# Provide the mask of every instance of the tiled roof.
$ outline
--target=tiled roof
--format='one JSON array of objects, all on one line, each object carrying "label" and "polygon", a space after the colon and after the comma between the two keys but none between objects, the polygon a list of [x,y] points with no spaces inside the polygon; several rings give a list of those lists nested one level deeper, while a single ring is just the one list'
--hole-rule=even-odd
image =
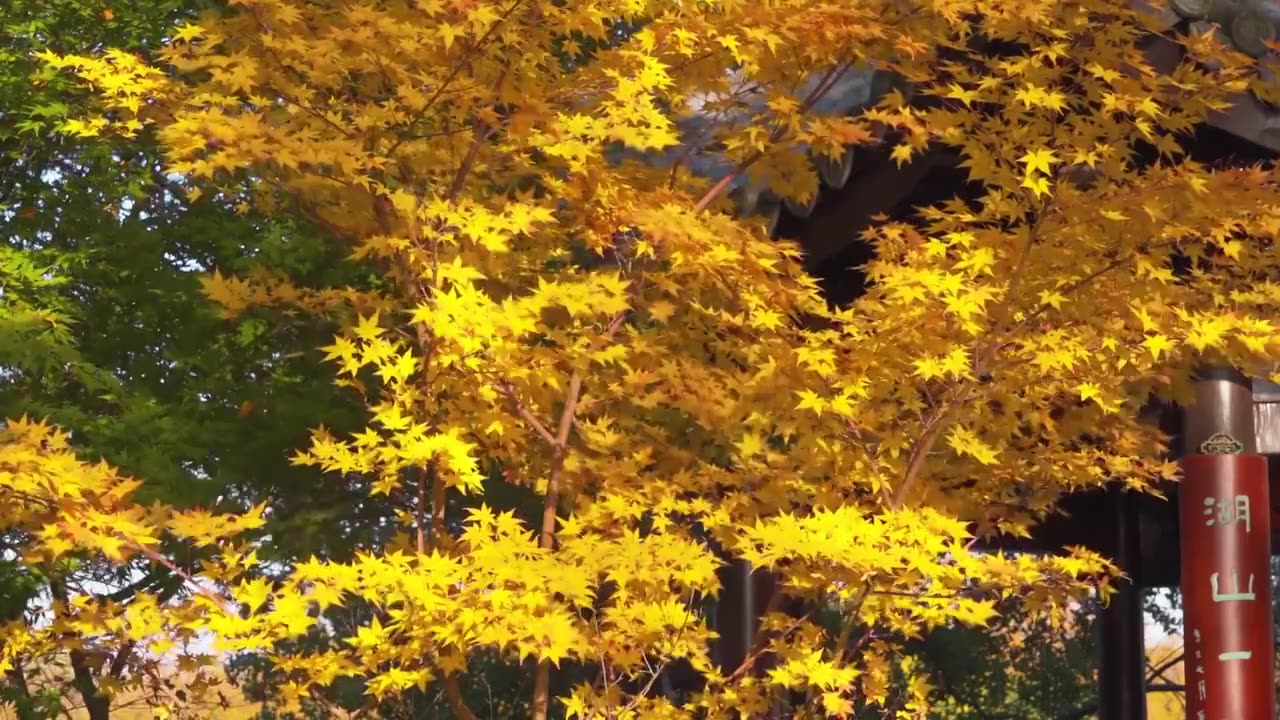
[{"label": "tiled roof", "polygon": [[1261,57],[1268,52],[1266,42],[1274,40],[1280,27],[1280,5],[1272,1],[1262,0],[1171,0],[1171,14],[1165,13],[1168,20],[1189,20],[1191,31],[1201,34],[1209,31],[1214,23],[1218,26],[1224,40],[1243,52],[1255,58]]}]

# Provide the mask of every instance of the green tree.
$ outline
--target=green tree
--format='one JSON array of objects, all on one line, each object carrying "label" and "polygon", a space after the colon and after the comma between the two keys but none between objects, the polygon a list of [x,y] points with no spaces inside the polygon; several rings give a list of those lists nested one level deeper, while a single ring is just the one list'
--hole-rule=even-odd
[{"label": "green tree", "polygon": [[1083,603],[1062,623],[1051,623],[1042,617],[1029,616],[1011,602],[989,628],[977,629],[953,626],[933,632],[917,644],[917,651],[932,671],[940,698],[931,711],[931,717],[940,720],[1010,720],[1035,717],[1050,720],[1067,711],[1085,705],[1096,697],[1096,603]]},{"label": "green tree", "polygon": [[[354,404],[341,399],[321,369],[316,345],[331,332],[332,318],[265,313],[226,319],[204,294],[200,277],[214,267],[230,273],[303,273],[321,286],[360,286],[362,270],[319,243],[307,226],[242,211],[235,202],[194,198],[181,180],[163,172],[158,146],[146,132],[130,141],[70,138],[51,131],[83,98],[83,91],[44,69],[35,54],[50,48],[116,47],[140,52],[157,46],[173,26],[211,4],[200,0],[122,0],[109,6],[70,0],[14,0],[0,19],[0,338],[0,417],[42,416],[72,430],[72,442],[84,456],[105,458],[131,475],[149,478],[141,498],[188,506],[235,509],[268,500],[278,521],[264,530],[276,539],[263,553],[281,560],[312,553],[346,558],[352,546],[395,511],[385,503],[368,502],[356,485],[318,484],[314,472],[291,465],[281,449],[305,440],[307,429],[322,418],[336,427],[354,424]],[[92,563],[56,568],[59,582],[90,580],[103,596],[125,601],[139,593],[177,587],[169,570],[140,559],[118,569]],[[26,572],[14,559],[25,538],[11,532],[0,538],[0,591],[5,619],[18,619],[34,608],[48,608],[55,589],[50,575]],[[67,691],[80,706],[96,699],[102,677],[50,689],[32,686],[18,665],[2,692],[27,719],[55,713]]]}]

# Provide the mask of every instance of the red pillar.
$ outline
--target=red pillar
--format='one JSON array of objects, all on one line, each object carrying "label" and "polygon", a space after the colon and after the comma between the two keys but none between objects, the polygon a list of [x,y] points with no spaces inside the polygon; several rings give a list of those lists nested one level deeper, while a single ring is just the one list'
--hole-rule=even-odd
[{"label": "red pillar", "polygon": [[1266,458],[1253,452],[1252,394],[1247,381],[1220,370],[1208,372],[1199,383],[1198,404],[1187,411],[1188,454],[1182,458],[1183,480],[1179,491],[1185,648],[1186,703],[1188,720],[1275,720],[1274,662],[1270,564],[1270,506]]}]

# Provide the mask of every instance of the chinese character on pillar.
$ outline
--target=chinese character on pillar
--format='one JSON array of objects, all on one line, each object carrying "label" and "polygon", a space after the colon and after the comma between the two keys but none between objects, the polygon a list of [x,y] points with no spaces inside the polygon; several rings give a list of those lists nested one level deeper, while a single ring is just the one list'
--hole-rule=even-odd
[{"label": "chinese character on pillar", "polygon": [[1205,508],[1204,514],[1210,517],[1204,524],[1212,527],[1215,523],[1224,526],[1242,523],[1246,533],[1251,531],[1250,516],[1250,498],[1246,495],[1240,495],[1229,501],[1224,499],[1218,499],[1211,497],[1206,497],[1204,501]]},{"label": "chinese character on pillar", "polygon": [[1183,478],[1179,492],[1184,616],[1187,647],[1186,699],[1188,720],[1224,720],[1228,718],[1275,720],[1275,703],[1270,562],[1270,505],[1266,457],[1253,453],[1252,391],[1236,377],[1210,374],[1197,385],[1197,405],[1187,409],[1187,439],[1192,453],[1182,457]]}]

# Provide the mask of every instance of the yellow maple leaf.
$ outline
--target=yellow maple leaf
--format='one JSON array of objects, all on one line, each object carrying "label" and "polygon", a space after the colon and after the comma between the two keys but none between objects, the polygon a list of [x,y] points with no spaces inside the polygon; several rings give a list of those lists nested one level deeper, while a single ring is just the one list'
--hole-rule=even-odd
[{"label": "yellow maple leaf", "polygon": [[1043,176],[1037,176],[1027,175],[1020,186],[1030,189],[1035,195],[1038,198],[1042,196],[1051,194],[1050,185],[1048,179]]},{"label": "yellow maple leaf", "polygon": [[976,100],[978,93],[973,90],[967,89],[957,84],[953,83],[948,86],[948,93],[943,97],[959,100],[964,103],[965,107],[970,107],[972,102]]},{"label": "yellow maple leaf", "polygon": [[899,168],[911,159],[913,152],[911,146],[905,143],[900,143],[893,148],[890,156]]},{"label": "yellow maple leaf", "polygon": [[1154,360],[1158,361],[1161,355],[1167,353],[1175,347],[1174,342],[1162,334],[1155,334],[1147,337],[1143,342],[1144,347],[1146,347]]},{"label": "yellow maple leaf", "polygon": [[1053,150],[1046,149],[1028,150],[1018,161],[1026,166],[1025,170],[1028,175],[1035,172],[1041,172],[1045,174],[1051,174],[1053,164],[1060,161]]},{"label": "yellow maple leaf", "polygon": [[983,465],[994,464],[998,458],[998,453],[975,435],[972,431],[965,427],[957,425],[951,428],[948,433],[948,443],[953,449],[962,454],[971,456]]}]

